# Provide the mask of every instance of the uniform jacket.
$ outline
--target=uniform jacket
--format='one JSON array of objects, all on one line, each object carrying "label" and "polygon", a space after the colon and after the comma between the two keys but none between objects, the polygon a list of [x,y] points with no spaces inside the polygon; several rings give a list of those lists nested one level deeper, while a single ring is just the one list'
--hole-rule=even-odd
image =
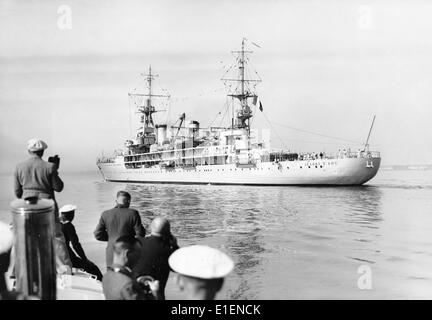
[{"label": "uniform jacket", "polygon": [[94,232],[95,238],[100,241],[108,241],[106,252],[106,259],[107,267],[111,266],[113,259],[113,244],[120,236],[127,235],[143,237],[145,236],[145,230],[142,224],[138,211],[133,209],[117,206],[112,209],[103,212]]},{"label": "uniform jacket", "polygon": [[58,175],[57,167],[52,163],[45,161],[36,155],[33,155],[25,161],[18,164],[14,174],[14,189],[15,195],[19,198],[25,198],[30,195],[38,194],[42,198],[55,199],[54,195],[54,191],[61,192],[64,186],[63,182]]},{"label": "uniform jacket", "polygon": [[126,267],[117,266],[116,264],[111,267],[109,267],[107,273],[104,275],[102,280],[103,290],[106,300],[154,300],[154,298],[151,294],[147,294],[137,282],[134,278],[130,269]]},{"label": "uniform jacket", "polygon": [[77,258],[86,259],[88,259],[87,258],[83,249],[79,241],[79,239],[74,226],[71,222],[67,222],[61,224],[62,231],[64,235],[69,254],[70,258],[71,256],[72,261]]}]

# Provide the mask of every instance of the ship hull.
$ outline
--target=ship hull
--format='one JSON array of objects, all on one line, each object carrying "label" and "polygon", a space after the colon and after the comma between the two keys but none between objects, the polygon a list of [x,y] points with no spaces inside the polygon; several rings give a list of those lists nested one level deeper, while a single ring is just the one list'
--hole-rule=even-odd
[{"label": "ship hull", "polygon": [[381,158],[346,158],[344,159],[326,159],[303,161],[264,162],[251,166],[238,166],[233,164],[221,165],[211,165],[191,167],[163,168],[151,168],[127,169],[122,161],[110,163],[99,163],[98,167],[105,181],[137,183],[164,183],[187,184],[220,184],[259,185],[362,185],[374,177],[379,169]]}]

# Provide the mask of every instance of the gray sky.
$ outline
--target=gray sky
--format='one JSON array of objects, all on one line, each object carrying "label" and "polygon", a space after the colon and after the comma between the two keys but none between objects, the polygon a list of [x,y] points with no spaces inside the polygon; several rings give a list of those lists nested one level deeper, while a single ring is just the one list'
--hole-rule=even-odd
[{"label": "gray sky", "polygon": [[[105,153],[122,146],[129,133],[129,117],[127,93],[131,88],[143,85],[139,75],[151,64],[160,75],[160,84],[172,94],[170,113],[172,120],[184,110],[206,126],[223,107],[225,100],[221,78],[224,66],[233,63],[230,51],[238,48],[243,36],[259,44],[261,49],[253,47],[252,64],[263,80],[258,90],[266,115],[272,122],[356,141],[365,141],[373,114],[377,116],[370,147],[382,151],[383,164],[432,163],[431,91],[432,69],[432,4],[427,1],[205,1],[10,1],[0,0],[0,106],[2,113],[0,120],[0,171],[10,172],[17,161],[26,157],[26,141],[34,136],[45,139],[49,145],[48,154],[61,154],[64,170],[87,170],[95,167],[95,158],[103,149]],[[282,138],[286,146],[299,151],[334,151],[345,146],[337,141],[303,133],[273,124],[278,134],[272,134],[273,147],[282,146],[277,136]],[[56,12],[61,4],[71,7],[72,29],[60,29],[57,22],[62,15]],[[265,119],[258,111],[254,124],[257,128],[270,128]],[[162,121],[167,115],[162,113],[156,121]]]}]

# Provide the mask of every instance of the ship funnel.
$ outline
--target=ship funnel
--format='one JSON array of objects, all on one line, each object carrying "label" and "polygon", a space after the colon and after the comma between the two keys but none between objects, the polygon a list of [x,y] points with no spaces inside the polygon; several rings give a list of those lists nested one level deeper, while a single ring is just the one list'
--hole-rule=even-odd
[{"label": "ship funnel", "polygon": [[188,125],[188,136],[191,137],[197,138],[199,130],[199,122],[197,121],[190,121]]},{"label": "ship funnel", "polygon": [[162,146],[163,142],[167,139],[167,125],[165,124],[160,124],[155,126],[157,129],[157,137],[158,145],[161,146]]}]

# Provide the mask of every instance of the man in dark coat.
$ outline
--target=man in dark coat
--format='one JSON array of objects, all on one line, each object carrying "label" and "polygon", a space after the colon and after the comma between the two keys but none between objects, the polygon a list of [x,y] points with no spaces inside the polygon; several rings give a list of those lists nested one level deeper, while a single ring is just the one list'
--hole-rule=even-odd
[{"label": "man in dark coat", "polygon": [[159,291],[161,299],[165,299],[164,291],[169,276],[170,268],[168,262],[168,258],[174,251],[178,249],[177,239],[171,234],[169,221],[165,218],[161,217],[156,217],[151,224],[151,235],[143,239],[142,242],[141,256],[137,264],[133,270],[137,276],[150,276],[161,283]]},{"label": "man in dark coat", "polygon": [[87,257],[80,243],[79,238],[77,234],[74,226],[72,223],[75,214],[76,206],[68,204],[70,205],[64,205],[60,210],[60,218],[62,230],[65,238],[68,251],[74,268],[84,269],[82,270],[93,275],[100,281],[102,280],[102,274],[97,266],[91,261]]},{"label": "man in dark coat", "polygon": [[32,139],[28,141],[28,151],[31,157],[25,161],[18,164],[14,174],[14,190],[16,197],[25,199],[29,197],[35,197],[48,199],[52,199],[55,204],[54,216],[55,222],[55,239],[54,243],[55,247],[57,271],[59,273],[71,273],[72,265],[66,246],[64,237],[61,228],[58,213],[58,207],[54,193],[63,191],[64,185],[58,174],[58,169],[59,163],[53,163],[45,161],[42,158],[44,151],[48,146],[44,141],[37,139]]},{"label": "man in dark coat", "polygon": [[113,262],[113,244],[120,236],[132,236],[145,237],[145,230],[142,224],[138,211],[130,208],[131,197],[129,193],[125,191],[119,191],[117,194],[116,205],[114,208],[103,212],[94,232],[95,238],[100,241],[108,241],[106,252],[106,264],[109,268]]},{"label": "man in dark coat", "polygon": [[102,282],[103,286],[103,290],[106,300],[153,300],[158,299],[158,289],[159,285],[158,281],[150,280],[141,281],[141,279],[136,280],[131,270],[139,259],[141,247],[139,240],[131,236],[120,236],[113,244],[113,264],[109,267],[107,272],[104,276]]}]

